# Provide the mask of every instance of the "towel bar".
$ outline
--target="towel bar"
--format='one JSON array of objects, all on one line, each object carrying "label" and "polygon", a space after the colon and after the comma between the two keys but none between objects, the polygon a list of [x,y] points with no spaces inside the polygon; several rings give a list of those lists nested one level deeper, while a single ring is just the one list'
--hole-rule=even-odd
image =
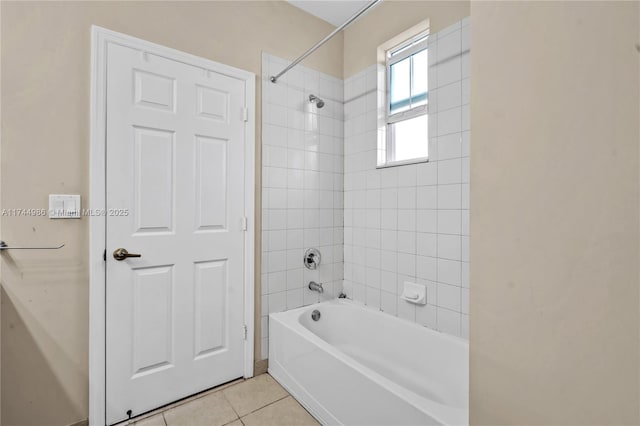
[{"label": "towel bar", "polygon": [[56,250],[64,247],[65,245],[66,244],[62,244],[58,246],[54,247],[12,247],[7,245],[4,241],[0,241],[0,251],[5,250],[13,249],[30,250]]}]

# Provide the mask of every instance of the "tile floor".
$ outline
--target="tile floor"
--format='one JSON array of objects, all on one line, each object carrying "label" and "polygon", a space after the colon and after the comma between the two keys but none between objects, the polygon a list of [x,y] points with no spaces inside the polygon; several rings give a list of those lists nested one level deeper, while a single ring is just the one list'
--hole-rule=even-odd
[{"label": "tile floor", "polygon": [[196,396],[132,422],[136,426],[289,426],[320,425],[297,401],[268,374],[263,374],[245,381],[235,382]]}]

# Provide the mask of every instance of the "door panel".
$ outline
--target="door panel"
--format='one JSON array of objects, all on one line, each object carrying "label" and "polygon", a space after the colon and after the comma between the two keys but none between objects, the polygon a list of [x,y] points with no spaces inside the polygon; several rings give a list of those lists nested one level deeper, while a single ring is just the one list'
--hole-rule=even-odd
[{"label": "door panel", "polygon": [[173,266],[162,266],[158,267],[132,269],[133,320],[133,377],[153,373],[156,369],[173,368],[173,293],[174,287]]},{"label": "door panel", "polygon": [[172,232],[173,228],[175,188],[175,132],[167,130],[134,127],[135,152],[134,163],[135,198],[136,202],[134,209],[136,216],[136,232]]},{"label": "door panel", "polygon": [[229,94],[210,87],[198,86],[197,88],[198,110],[198,116],[226,123],[228,119],[229,99]]},{"label": "door panel", "polygon": [[197,230],[204,231],[227,229],[226,213],[227,197],[227,172],[226,168],[228,140],[200,136],[196,136],[196,194]]},{"label": "door panel", "polygon": [[134,82],[135,104],[163,110],[175,112],[174,101],[176,87],[174,78],[167,76],[152,73],[136,69],[134,69]]},{"label": "door panel", "polygon": [[227,289],[228,284],[227,259],[207,262],[200,262],[195,264],[195,282],[196,290],[194,312],[195,310],[195,358],[208,356],[215,352],[228,349],[226,330],[228,322]]},{"label": "door panel", "polygon": [[[111,43],[108,48],[107,93],[107,210],[129,214],[107,215],[107,319],[107,422],[112,423],[126,419],[128,410],[137,415],[243,375],[244,232],[242,228],[244,209],[244,81],[180,62]],[[142,256],[118,261],[111,255],[119,247]]]}]

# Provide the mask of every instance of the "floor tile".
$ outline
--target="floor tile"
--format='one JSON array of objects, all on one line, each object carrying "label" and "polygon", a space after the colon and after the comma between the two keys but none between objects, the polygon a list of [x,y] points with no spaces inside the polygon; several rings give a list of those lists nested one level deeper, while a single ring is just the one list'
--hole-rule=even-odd
[{"label": "floor tile", "polygon": [[229,423],[226,425],[224,426],[244,426],[240,419],[236,420],[231,423]]},{"label": "floor tile", "polygon": [[289,395],[272,377],[267,374],[262,374],[246,381],[225,389],[222,392],[238,415],[241,417]]},{"label": "floor tile", "polygon": [[167,410],[164,414],[167,426],[222,426],[233,421],[238,417],[231,406],[224,397],[221,392],[216,392]]},{"label": "floor tile", "polygon": [[314,426],[319,424],[299,403],[290,396],[254,412],[241,419],[245,426]]},{"label": "floor tile", "polygon": [[135,422],[134,425],[137,426],[165,426],[165,422],[162,413],[160,413]]}]

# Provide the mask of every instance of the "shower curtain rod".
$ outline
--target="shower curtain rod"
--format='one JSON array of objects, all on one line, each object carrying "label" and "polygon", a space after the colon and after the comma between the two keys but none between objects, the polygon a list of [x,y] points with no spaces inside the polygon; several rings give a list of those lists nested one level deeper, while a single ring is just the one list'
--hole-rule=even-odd
[{"label": "shower curtain rod", "polygon": [[325,37],[304,53],[289,65],[276,75],[269,78],[272,83],[276,83],[279,78],[307,57],[324,44],[339,32],[348,26],[362,15],[366,13],[377,4],[383,0],[372,0],[352,16],[340,26],[333,30],[330,34]]}]

